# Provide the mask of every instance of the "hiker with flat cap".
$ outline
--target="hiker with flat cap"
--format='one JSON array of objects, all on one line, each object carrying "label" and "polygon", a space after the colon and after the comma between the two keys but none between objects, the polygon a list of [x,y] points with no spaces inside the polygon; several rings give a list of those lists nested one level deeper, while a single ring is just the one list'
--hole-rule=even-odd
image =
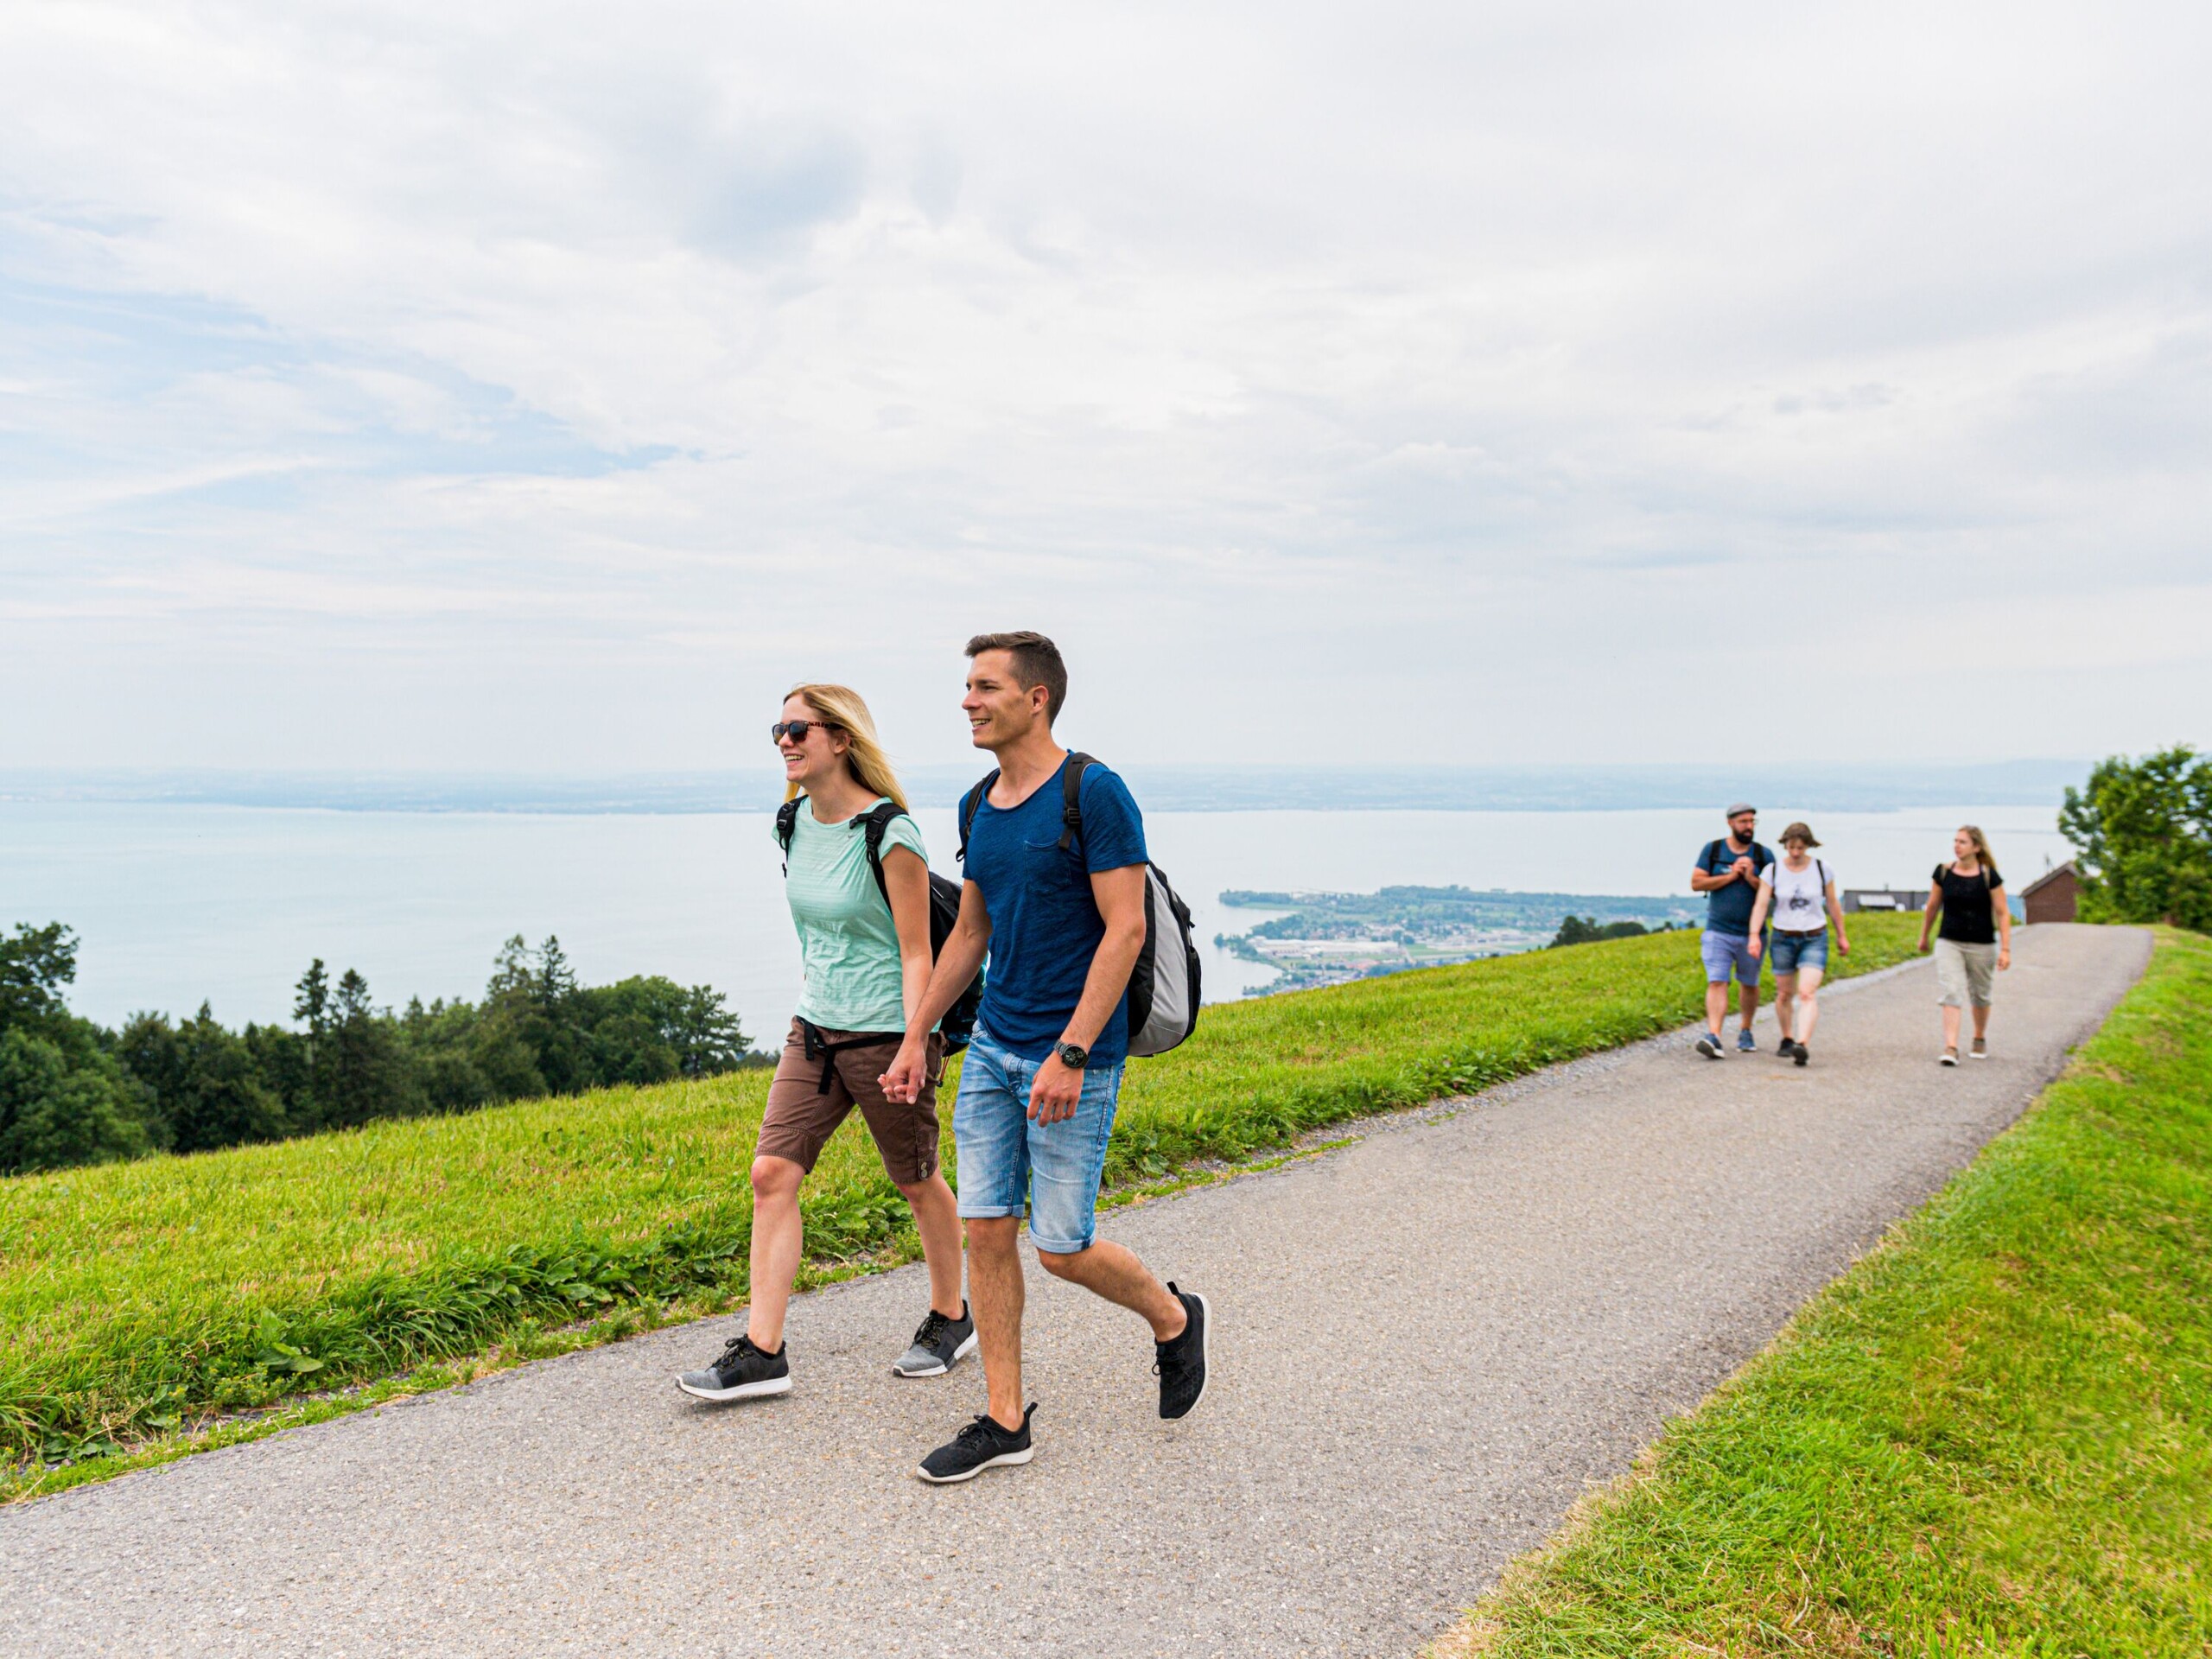
[{"label": "hiker with flat cap", "polygon": [[1751,1028],[1758,1002],[1759,955],[1750,949],[1752,918],[1762,878],[1775,861],[1772,853],[1754,839],[1758,812],[1751,804],[1741,802],[1729,806],[1726,817],[1729,834],[1707,843],[1699,855],[1691,877],[1692,890],[1707,896],[1707,913],[1700,947],[1707,980],[1707,1028],[1694,1042],[1696,1052],[1715,1061],[1725,1056],[1724,1033],[1731,976],[1738,982],[1740,1024],[1735,1046],[1741,1053],[1757,1052]]}]

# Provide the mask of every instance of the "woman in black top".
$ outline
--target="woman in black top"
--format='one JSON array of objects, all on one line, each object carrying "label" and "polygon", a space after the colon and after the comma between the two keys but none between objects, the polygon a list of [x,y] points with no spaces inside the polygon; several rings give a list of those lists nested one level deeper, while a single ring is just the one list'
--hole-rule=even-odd
[{"label": "woman in black top", "polygon": [[1927,953],[1939,910],[1942,923],[1935,946],[1944,1035],[1942,1065],[1957,1065],[1961,1002],[1972,1003],[1974,1023],[1973,1058],[1987,1058],[1986,1033],[1994,970],[2009,969],[2011,918],[2003,884],[1981,830],[1967,824],[1954,836],[1955,861],[1934,870],[1918,949]]}]

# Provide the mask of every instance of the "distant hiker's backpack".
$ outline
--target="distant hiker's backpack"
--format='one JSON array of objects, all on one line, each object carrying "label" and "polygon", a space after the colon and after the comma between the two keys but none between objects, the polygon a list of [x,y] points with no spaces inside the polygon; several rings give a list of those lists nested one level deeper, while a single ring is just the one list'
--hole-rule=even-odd
[{"label": "distant hiker's backpack", "polygon": [[[1156,864],[1146,865],[1146,938],[1128,982],[1128,1055],[1141,1058],[1171,1051],[1189,1037],[1198,1020],[1201,993],[1201,960],[1193,938],[1192,913]],[[1098,762],[1085,753],[1071,753],[1064,769],[1063,830],[1058,846],[1067,851],[1079,841],[1083,827],[1079,795],[1083,772]],[[960,820],[959,855],[964,862],[972,825],[982,799],[1001,776],[995,768],[963,798]]]},{"label": "distant hiker's backpack", "polygon": [[[962,892],[960,885],[933,871],[928,872],[931,960],[939,955],[957,919]],[[983,976],[979,971],[944,1017],[939,1027],[947,1054],[963,1049],[970,1040],[983,988]],[[890,900],[882,864],[882,845],[889,823],[904,810],[888,800],[877,804],[861,821],[870,870],[888,908]],[[777,810],[775,832],[787,862],[803,797],[786,801]]]}]

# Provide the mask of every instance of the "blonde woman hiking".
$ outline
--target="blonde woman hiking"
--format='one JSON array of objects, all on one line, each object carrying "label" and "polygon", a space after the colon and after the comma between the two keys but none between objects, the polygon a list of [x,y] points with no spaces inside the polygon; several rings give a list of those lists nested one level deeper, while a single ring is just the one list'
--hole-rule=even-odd
[{"label": "blonde woman hiking", "polygon": [[940,1376],[976,1348],[975,1328],[962,1294],[962,1233],[954,1197],[939,1170],[936,1087],[943,1067],[943,1039],[932,1024],[912,1098],[893,1101],[880,1086],[933,971],[931,880],[922,841],[861,697],[844,686],[806,683],[790,693],[771,732],[784,761],[788,794],[774,831],[785,857],[786,894],[801,943],[804,986],[769,1093],[751,1171],[754,1203],[747,1325],[709,1366],[678,1378],[684,1393],[720,1402],[787,1393],[791,1381],[782,1327],[804,1246],[798,1191],[831,1134],[857,1104],[890,1177],[912,1208],[927,1263],[931,1306],[895,1371],[905,1376]]},{"label": "blonde woman hiking", "polygon": [[1809,1041],[1819,1020],[1817,994],[1827,964],[1829,925],[1833,923],[1837,953],[1848,956],[1850,947],[1833,872],[1812,853],[1821,844],[1805,823],[1789,824],[1780,837],[1784,856],[1760,872],[1750,927],[1748,950],[1755,960],[1763,950],[1762,930],[1771,916],[1773,926],[1770,961],[1776,981],[1776,1014],[1781,1034],[1779,1053],[1802,1067],[1809,1064]]},{"label": "blonde woman hiking", "polygon": [[1974,1028],[1971,1054],[1976,1060],[1988,1058],[1986,1032],[1995,971],[2009,969],[2012,922],[2003,883],[1983,833],[1978,826],[1964,825],[1954,835],[1954,861],[1935,869],[1917,949],[1926,954],[1939,911],[1942,919],[1935,948],[1944,1042],[1940,1065],[1958,1065],[1961,1002],[1971,1002]]}]

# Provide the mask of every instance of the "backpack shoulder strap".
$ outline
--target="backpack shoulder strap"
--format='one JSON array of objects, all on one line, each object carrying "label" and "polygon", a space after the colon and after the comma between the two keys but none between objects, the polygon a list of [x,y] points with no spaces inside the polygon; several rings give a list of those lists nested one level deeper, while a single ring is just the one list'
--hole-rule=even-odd
[{"label": "backpack shoulder strap", "polygon": [[788,860],[795,835],[798,810],[804,797],[796,797],[781,804],[776,810],[774,831],[784,855],[784,874],[788,876]]},{"label": "backpack shoulder strap", "polygon": [[1058,844],[1060,850],[1070,850],[1071,841],[1080,838],[1082,828],[1080,790],[1083,775],[1090,766],[1097,764],[1093,757],[1080,752],[1071,752],[1065,764],[1063,828]]},{"label": "backpack shoulder strap", "polygon": [[894,802],[885,800],[874,806],[865,815],[862,823],[866,855],[880,893],[888,907],[890,901],[882,862],[882,845],[890,823],[905,813]]},{"label": "backpack shoulder strap", "polygon": [[1700,868],[1707,874],[1713,874],[1714,856],[1723,843],[1717,838],[1707,843],[1700,855]]},{"label": "backpack shoulder strap", "polygon": [[995,768],[969,791],[963,802],[959,821],[959,835],[957,855],[964,864],[973,824],[982,799],[1001,777],[1001,769]]}]

